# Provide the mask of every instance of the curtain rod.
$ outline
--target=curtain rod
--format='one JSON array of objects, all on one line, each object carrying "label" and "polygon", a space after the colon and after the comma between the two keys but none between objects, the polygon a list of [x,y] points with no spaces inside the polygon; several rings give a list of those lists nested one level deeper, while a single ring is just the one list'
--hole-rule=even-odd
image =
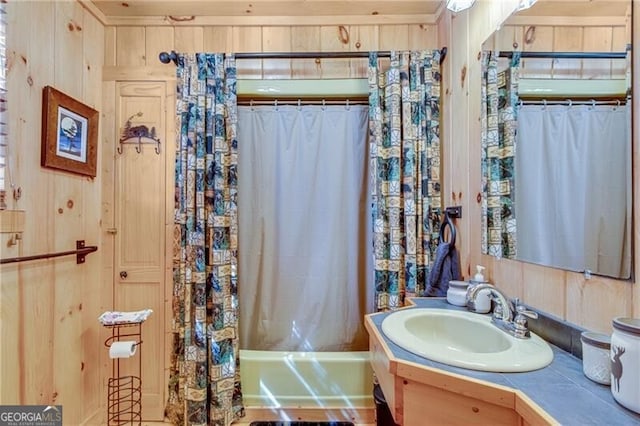
[{"label": "curtain rod", "polygon": [[590,106],[607,105],[623,106],[626,105],[626,100],[613,99],[607,100],[597,100],[593,99],[589,100],[585,99],[565,99],[561,100],[549,99],[536,100],[530,99],[523,99],[519,101],[519,105],[540,105],[544,106],[551,105],[565,105],[569,106],[578,105],[588,105]]},{"label": "curtain rod", "polygon": [[344,99],[307,99],[301,98],[296,100],[290,99],[262,99],[238,98],[237,104],[244,106],[262,106],[264,105],[277,107],[286,105],[289,106],[295,106],[300,107],[310,105],[328,106],[333,105],[344,106],[348,109],[350,106],[357,105],[369,105],[368,99],[353,99],[348,98]]},{"label": "curtain rod", "polygon": [[[524,51],[520,52],[521,58],[539,58],[562,59],[623,59],[627,57],[627,52],[528,52]],[[498,57],[512,58],[514,53],[514,52],[509,51],[507,52],[500,52]]]},{"label": "curtain rod", "polygon": [[[348,52],[345,51],[341,52],[263,52],[241,53],[234,53],[235,59],[306,59],[325,58],[329,59],[342,58],[368,58],[370,52]],[[177,66],[177,59],[178,55],[173,49],[170,53],[162,52],[159,55],[160,62],[167,64],[172,62]],[[440,51],[441,55],[440,64],[442,64],[447,54],[447,47],[443,47]],[[390,57],[391,51],[379,51],[377,54],[379,58]]]}]

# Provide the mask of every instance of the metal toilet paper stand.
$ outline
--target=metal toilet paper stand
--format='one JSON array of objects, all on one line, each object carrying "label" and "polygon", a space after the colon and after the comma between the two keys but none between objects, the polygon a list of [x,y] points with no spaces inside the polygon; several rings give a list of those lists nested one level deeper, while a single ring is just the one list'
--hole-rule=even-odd
[{"label": "metal toilet paper stand", "polygon": [[[107,424],[111,426],[129,424],[136,424],[141,425],[142,418],[141,389],[141,374],[142,358],[141,353],[142,321],[136,322],[109,324],[103,326],[111,330],[111,336],[105,340],[105,346],[109,349],[112,343],[122,341],[135,341],[137,351],[131,358],[112,358],[112,373],[108,381],[107,404]],[[132,358],[137,356],[137,363]]]}]

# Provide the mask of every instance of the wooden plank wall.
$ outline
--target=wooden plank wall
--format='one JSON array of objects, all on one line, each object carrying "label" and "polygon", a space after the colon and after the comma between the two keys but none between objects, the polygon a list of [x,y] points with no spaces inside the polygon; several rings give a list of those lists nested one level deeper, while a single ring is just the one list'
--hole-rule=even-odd
[{"label": "wooden plank wall", "polygon": [[[158,59],[159,52],[175,50],[184,53],[207,52],[269,52],[354,51],[420,49],[440,49],[435,25],[420,24],[392,25],[337,25],[315,26],[243,26],[189,27],[145,26],[107,27],[106,32],[105,65],[108,69],[104,79],[110,79],[109,74],[118,72],[109,66],[119,68],[119,79],[127,79],[127,74],[121,67],[129,67],[130,72],[139,71],[141,67],[151,67],[150,75],[159,67],[174,66],[161,64]],[[272,79],[277,78],[333,78],[366,77],[366,60],[341,59],[303,60],[283,60],[238,60],[238,73],[240,78]]]},{"label": "wooden plank wall", "polygon": [[[466,276],[477,262],[488,266],[488,277],[511,296],[519,296],[535,307],[581,325],[607,331],[612,316],[640,314],[640,289],[628,282],[597,278],[587,281],[580,275],[523,263],[490,258],[480,254],[479,147],[479,66],[477,55],[483,42],[515,8],[515,0],[500,2],[480,2],[469,11],[454,15],[445,11],[437,25],[347,25],[252,27],[186,27],[148,26],[104,27],[76,2],[9,2],[9,43],[10,160],[12,180],[23,190],[20,201],[8,200],[9,208],[26,210],[26,228],[19,245],[7,248],[7,236],[2,234],[1,256],[25,255],[70,249],[78,238],[99,246],[101,251],[88,257],[85,265],[76,265],[72,258],[2,266],[1,305],[0,400],[3,404],[18,403],[64,404],[65,423],[78,424],[96,414],[103,403],[103,377],[108,370],[97,315],[111,306],[112,247],[102,246],[101,216],[110,217],[102,206],[101,179],[108,179],[109,170],[102,170],[94,181],[39,167],[41,87],[50,84],[113,117],[114,89],[113,78],[103,84],[102,63],[107,73],[119,68],[118,80],[140,78],[134,73],[142,69],[152,81],[154,70],[173,66],[158,63],[159,51],[282,51],[415,49],[449,47],[449,57],[445,62],[443,96],[443,124],[446,204],[463,204],[465,214],[458,224],[461,229],[461,253]],[[362,64],[349,61],[299,61],[259,62],[241,66],[244,78],[363,76]],[[101,134],[99,156],[113,154],[114,134]],[[634,86],[634,124],[638,128],[638,86]],[[637,173],[635,173],[636,222],[639,218]],[[640,236],[636,226],[635,244],[640,244]],[[634,147],[637,151],[638,139],[636,131]],[[635,270],[640,266],[636,255]],[[637,31],[634,41],[640,44]]]},{"label": "wooden plank wall", "polygon": [[[456,47],[450,50],[449,69],[444,74],[446,95],[444,109],[447,114],[442,129],[451,136],[445,136],[445,180],[445,204],[463,204],[464,217],[458,221],[462,241],[460,247],[464,275],[470,277],[478,263],[486,266],[488,278],[511,297],[518,297],[535,308],[584,327],[604,332],[611,332],[611,319],[616,316],[637,316],[640,312],[640,290],[632,282],[598,277],[587,279],[581,274],[521,262],[495,258],[480,254],[480,204],[481,198],[480,165],[480,86],[476,83],[480,78],[479,54],[484,43],[499,26],[490,18],[500,13],[490,8],[501,6],[479,2],[470,10],[454,15],[447,13],[439,22],[440,43]],[[623,39],[630,36],[629,25],[624,28],[613,25],[596,28],[582,27],[574,23],[569,26],[537,26],[535,46],[524,43],[524,50],[607,50],[605,44],[616,50],[624,50]],[[524,26],[505,26],[498,40],[489,41],[506,50],[513,50],[513,43],[523,46]],[[637,83],[634,87],[634,121],[635,125],[634,150],[638,144]],[[634,173],[635,219],[638,224],[638,174]],[[634,239],[637,248],[640,241],[637,229]],[[634,164],[637,169],[638,153],[634,151]],[[635,268],[639,266],[639,257],[636,249]],[[633,41],[638,43],[637,30]]]},{"label": "wooden plank wall", "polygon": [[[627,45],[630,41],[630,25],[622,20],[618,25],[601,25],[595,26],[575,25],[548,25],[505,25],[493,34],[483,45],[484,49],[490,49],[504,51],[510,51],[514,50],[552,52],[556,51],[569,52],[625,52]],[[626,75],[626,66],[624,60],[615,60],[611,61],[587,59],[530,59],[522,58],[520,76],[524,78],[540,78],[561,79],[565,78],[580,79],[607,79],[611,78],[624,79]]]},{"label": "wooden plank wall", "polygon": [[101,408],[102,368],[99,355],[104,352],[97,317],[104,310],[111,307],[110,295],[102,292],[100,277],[102,247],[100,243],[101,173],[93,180],[64,172],[40,168],[40,137],[42,88],[48,84],[101,111],[104,27],[78,3],[66,2],[7,2],[8,50],[9,158],[11,181],[21,189],[22,197],[17,201],[9,197],[8,208],[26,211],[26,221],[22,241],[9,249],[5,243],[10,236],[3,233],[0,248],[3,257],[31,255],[75,249],[76,240],[85,240],[87,245],[98,245],[99,251],[88,256],[84,265],[77,265],[74,256],[6,265],[1,266],[2,282],[0,289],[0,403],[5,404],[62,404],[65,424],[78,424]]}]

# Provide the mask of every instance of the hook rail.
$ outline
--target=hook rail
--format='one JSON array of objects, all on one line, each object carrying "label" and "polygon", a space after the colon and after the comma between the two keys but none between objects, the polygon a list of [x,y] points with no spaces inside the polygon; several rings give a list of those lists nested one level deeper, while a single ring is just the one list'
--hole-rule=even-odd
[{"label": "hook rail", "polygon": [[97,246],[85,246],[85,240],[76,240],[76,250],[53,253],[49,253],[37,255],[17,257],[0,259],[0,264],[16,263],[19,262],[52,258],[71,255],[76,255],[76,263],[81,264],[85,262],[85,256],[98,250]]}]

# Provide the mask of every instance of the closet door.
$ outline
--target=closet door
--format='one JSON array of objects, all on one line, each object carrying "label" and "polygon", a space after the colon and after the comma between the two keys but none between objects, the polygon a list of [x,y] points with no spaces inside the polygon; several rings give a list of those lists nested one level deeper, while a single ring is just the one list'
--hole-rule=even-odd
[{"label": "closet door", "polygon": [[127,369],[120,375],[137,374],[139,354],[142,361],[142,397],[143,419],[147,421],[163,419],[166,400],[168,361],[170,340],[166,338],[170,313],[166,305],[170,301],[171,269],[170,238],[173,202],[173,153],[168,147],[174,147],[166,125],[172,121],[167,110],[168,100],[173,101],[173,95],[167,96],[167,89],[174,87],[164,82],[116,82],[115,117],[119,140],[127,127],[145,126],[150,132],[153,127],[160,142],[159,148],[151,139],[142,137],[140,145],[137,137],[128,139],[126,144],[116,141],[115,160],[114,229],[114,309],[124,311],[152,309],[154,313],[142,324],[143,342],[135,359],[128,359],[120,364]]}]

